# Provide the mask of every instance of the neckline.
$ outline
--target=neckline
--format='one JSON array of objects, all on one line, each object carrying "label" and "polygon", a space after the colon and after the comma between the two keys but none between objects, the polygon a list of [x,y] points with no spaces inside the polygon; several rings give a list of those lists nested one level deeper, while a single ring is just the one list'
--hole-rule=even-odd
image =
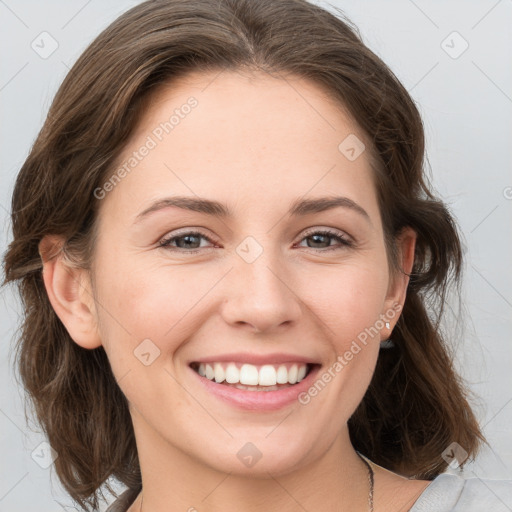
[{"label": "neckline", "polygon": [[447,512],[451,511],[459,499],[465,483],[465,479],[457,475],[449,473],[439,473],[425,488],[415,501],[408,512],[427,512],[431,510],[436,510],[436,512]]},{"label": "neckline", "polygon": [[[460,476],[449,473],[441,473],[434,478],[424,489],[408,510],[408,512],[421,512],[434,509],[438,512],[447,512],[451,510],[459,498],[464,485],[464,479]],[[137,488],[128,488],[113,502],[106,512],[126,512],[133,504],[141,491],[141,487]],[[370,464],[375,464],[370,460],[363,456]],[[450,499],[447,501],[447,492],[449,492]],[[119,510],[119,506],[125,507]]]}]

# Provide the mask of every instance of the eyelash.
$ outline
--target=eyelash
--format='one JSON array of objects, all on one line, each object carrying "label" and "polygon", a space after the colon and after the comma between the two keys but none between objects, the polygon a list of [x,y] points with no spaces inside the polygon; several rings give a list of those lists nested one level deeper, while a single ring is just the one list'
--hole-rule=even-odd
[{"label": "eyelash", "polygon": [[[342,235],[337,231],[326,229],[322,230],[315,230],[305,233],[305,234],[301,241],[306,239],[314,235],[321,235],[328,236],[337,240],[341,246],[327,247],[329,248],[321,249],[309,248],[309,250],[323,252],[335,250],[339,250],[345,248],[353,247],[354,243],[350,240]],[[159,243],[159,247],[165,248],[174,251],[185,252],[188,254],[194,254],[201,251],[201,248],[188,250],[170,246],[171,243],[181,238],[188,236],[199,236],[207,240],[211,243],[215,243],[210,237],[199,231],[189,231],[191,232],[186,232],[166,238],[163,238]]]}]

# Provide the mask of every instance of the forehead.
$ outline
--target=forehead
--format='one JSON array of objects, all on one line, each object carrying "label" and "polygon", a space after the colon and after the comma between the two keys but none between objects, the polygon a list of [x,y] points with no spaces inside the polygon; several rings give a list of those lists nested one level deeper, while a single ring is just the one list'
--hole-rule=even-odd
[{"label": "forehead", "polygon": [[108,194],[106,202],[125,202],[128,209],[164,194],[212,196],[229,204],[257,202],[277,205],[286,198],[343,193],[360,202],[366,202],[363,196],[374,193],[368,151],[364,151],[357,159],[349,159],[342,151],[345,140],[356,140],[370,148],[363,133],[340,103],[331,98],[321,86],[302,78],[291,76],[277,78],[262,72],[249,74],[226,70],[207,73],[193,72],[164,84],[148,99],[144,113],[112,172],[124,166],[123,178]]}]

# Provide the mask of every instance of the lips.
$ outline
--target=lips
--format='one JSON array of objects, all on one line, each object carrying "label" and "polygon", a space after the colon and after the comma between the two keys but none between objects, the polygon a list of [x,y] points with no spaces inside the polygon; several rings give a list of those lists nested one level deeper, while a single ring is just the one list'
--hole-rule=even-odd
[{"label": "lips", "polygon": [[[192,361],[189,365],[191,373],[201,389],[214,399],[239,409],[256,413],[271,412],[298,403],[298,397],[307,391],[320,371],[321,365],[305,358],[292,355],[282,355],[278,357],[245,357],[240,362],[240,358],[230,353],[230,355],[205,358],[200,361]],[[259,385],[259,379],[257,385],[246,385],[239,382],[228,383],[225,379],[221,382],[215,382],[215,365],[227,368],[230,364],[241,369],[244,365],[257,367],[259,377],[261,368],[271,366],[276,374],[276,384],[265,386]],[[292,375],[292,381],[296,379],[294,385],[289,382],[285,384],[277,384],[277,372],[281,366],[287,367],[287,376]],[[198,369],[202,366],[206,374],[206,365],[210,365],[209,378],[200,374]],[[298,379],[299,375],[298,370],[301,365],[306,370],[302,380]],[[260,362],[264,359],[263,364],[254,365],[246,361],[250,360]],[[294,365],[297,369],[296,378],[294,374]]]},{"label": "lips", "polygon": [[241,364],[246,363],[258,366],[268,364],[274,365],[284,363],[321,364],[316,357],[306,357],[301,355],[289,353],[258,354],[252,353],[239,353],[231,353],[219,354],[189,361],[189,364],[194,362],[199,363],[230,362],[241,363]]}]

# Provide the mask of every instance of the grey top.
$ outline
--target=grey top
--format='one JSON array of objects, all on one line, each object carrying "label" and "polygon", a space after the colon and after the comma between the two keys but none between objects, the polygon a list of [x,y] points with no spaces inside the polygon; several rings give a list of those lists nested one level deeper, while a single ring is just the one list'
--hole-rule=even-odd
[{"label": "grey top", "polygon": [[482,479],[475,477],[465,479],[457,475],[442,473],[435,478],[432,482],[423,492],[410,510],[410,512],[512,512],[512,480],[500,480]]},{"label": "grey top", "polygon": [[[447,473],[442,473],[433,480],[421,494],[409,512],[512,512],[512,480],[500,480],[482,479],[475,477],[466,479],[459,476]],[[140,490],[127,489],[105,512],[125,512],[134,501]]]}]

